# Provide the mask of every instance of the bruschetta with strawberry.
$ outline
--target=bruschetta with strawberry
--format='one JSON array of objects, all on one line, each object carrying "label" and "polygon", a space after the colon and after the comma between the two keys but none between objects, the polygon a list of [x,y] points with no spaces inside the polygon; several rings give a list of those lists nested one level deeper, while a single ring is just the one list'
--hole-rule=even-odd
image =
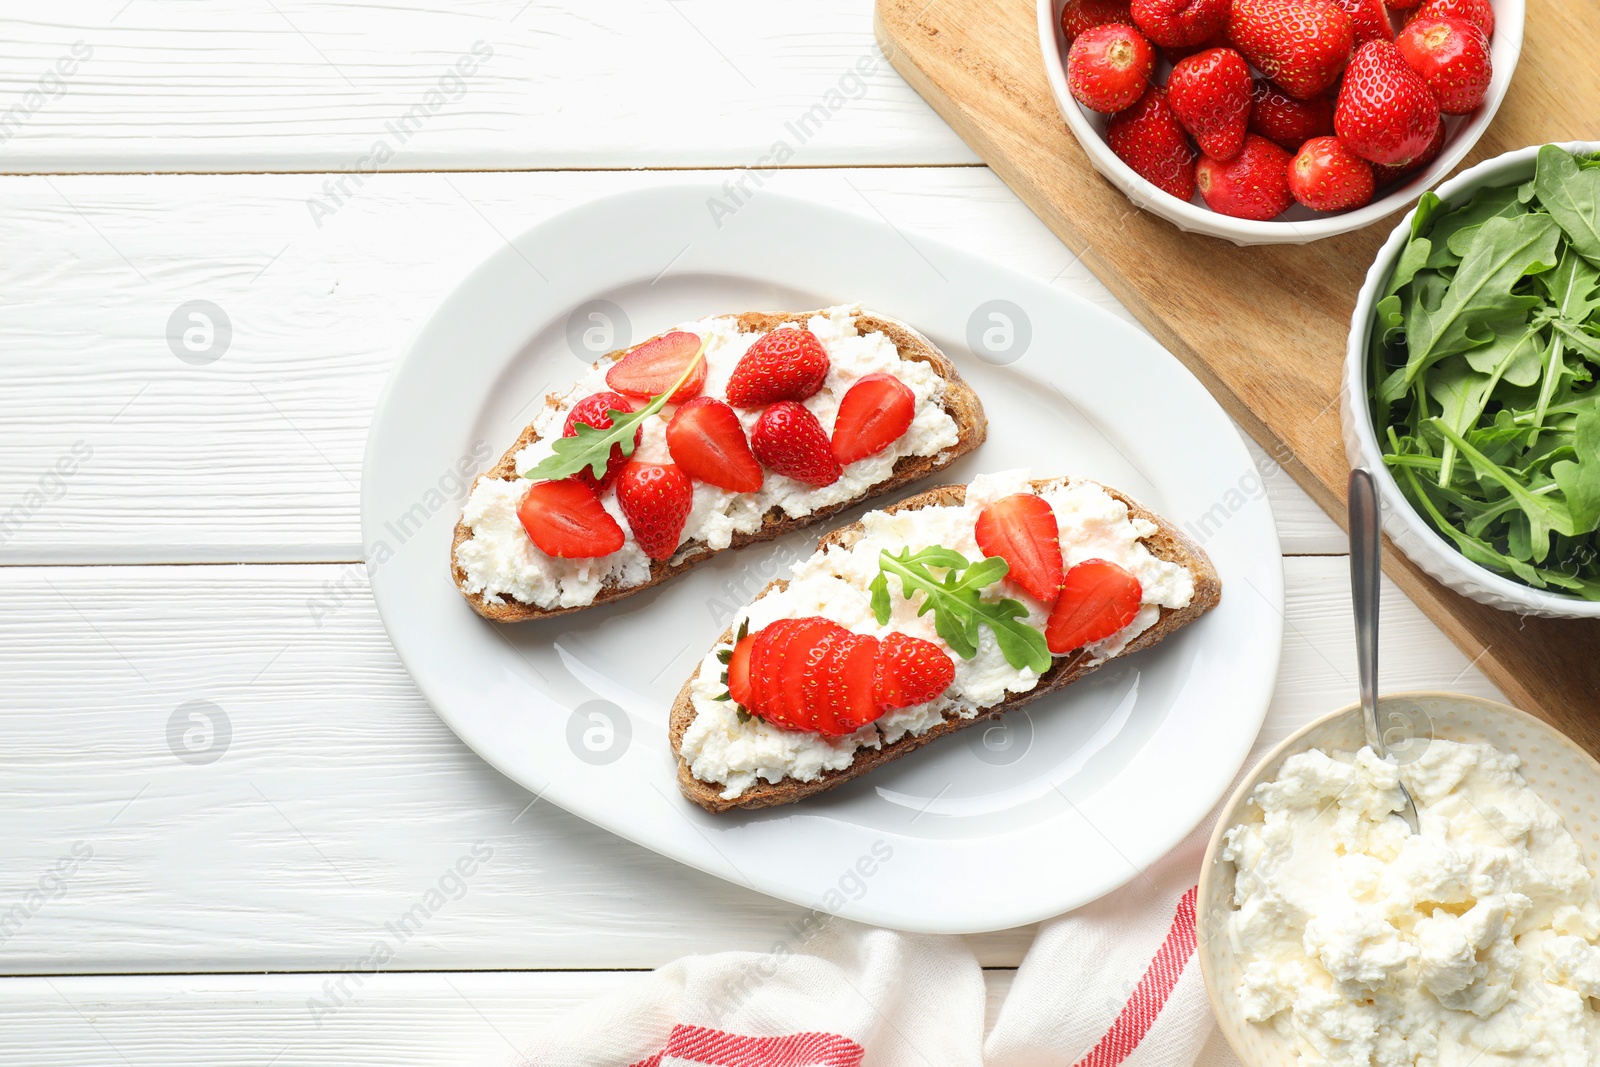
[{"label": "bruschetta with strawberry", "polygon": [[982,442],[987,429],[980,401],[946,357],[929,340],[902,322],[849,305],[808,312],[716,316],[688,323],[600,360],[571,388],[547,398],[545,408],[498,463],[475,481],[456,529],[450,558],[454,582],[476,612],[497,622],[541,618],[603,604],[656,585],[717,552],[776,537],[938,471]]},{"label": "bruschetta with strawberry", "polygon": [[925,491],[822,538],[815,553],[761,592],[736,618],[681,690],[671,712],[670,731],[683,795],[711,812],[786,804],[823,792],[958,729],[992,718],[1064,686],[1111,660],[1148,648],[1213,608],[1220,599],[1220,581],[1208,556],[1167,522],[1114,489],[1084,479],[1036,479],[1027,471],[1010,471]]}]

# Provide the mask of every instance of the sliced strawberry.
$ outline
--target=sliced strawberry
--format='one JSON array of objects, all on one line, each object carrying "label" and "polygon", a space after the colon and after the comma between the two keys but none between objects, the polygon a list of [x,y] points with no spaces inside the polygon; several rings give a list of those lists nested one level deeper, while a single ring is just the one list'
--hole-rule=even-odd
[{"label": "sliced strawberry", "polygon": [[896,635],[890,634],[880,641],[878,655],[874,665],[874,700],[876,708],[881,712],[911,705],[903,700],[898,677],[892,657],[888,653],[889,639]]},{"label": "sliced strawberry", "polygon": [[885,636],[880,643],[874,681],[874,698],[880,712],[925,703],[937,698],[955,681],[955,666],[948,654],[932,642],[896,632]]},{"label": "sliced strawberry", "polygon": [[833,454],[829,440],[815,416],[801,404],[793,401],[779,401],[763,411],[752,430],[751,441],[755,456],[769,468],[778,473],[816,487],[830,485],[841,476],[842,468]]},{"label": "sliced strawberry", "polygon": [[[632,348],[607,371],[606,383],[617,391],[641,398],[651,398],[671,388],[700,351],[702,339],[694,333],[673,331],[642,343]],[[707,373],[706,363],[703,359],[687,380],[673,394],[669,402],[680,403],[698,394],[704,385]]]},{"label": "sliced strawberry", "polygon": [[676,550],[693,503],[692,480],[676,464],[657,464],[634,460],[625,467],[617,482],[618,502],[638,544],[652,560],[668,559]]},{"label": "sliced strawberry", "polygon": [[[842,685],[836,685],[839,671],[838,655],[852,648],[851,633],[842,627],[831,627],[818,634],[814,641],[804,645],[797,637],[790,647],[799,647],[799,655],[791,656],[785,663],[786,697],[798,696],[798,720],[802,728],[830,735],[836,726],[835,702],[842,693]],[[790,689],[789,679],[798,677],[798,692]]]},{"label": "sliced strawberry", "polygon": [[1009,567],[1007,576],[1033,598],[1047,605],[1053,604],[1061,587],[1063,578],[1063,562],[1059,539],[1059,526],[1051,505],[1041,497],[1027,493],[1019,493],[993,502],[982,509],[976,521],[975,536],[980,549],[986,557],[1001,557]]},{"label": "sliced strawberry", "polygon": [[605,509],[593,487],[575,479],[533,483],[518,508],[519,520],[536,547],[547,555],[560,558],[594,558],[608,555],[622,549],[625,538],[622,528]]},{"label": "sliced strawberry", "polygon": [[793,729],[815,729],[806,722],[809,714],[806,686],[807,664],[817,648],[833,635],[844,632],[844,628],[831,620],[820,617],[808,617],[790,630],[787,637],[774,651],[777,685],[767,685],[767,710],[769,721]]},{"label": "sliced strawberry", "polygon": [[880,657],[881,644],[875,637],[850,633],[843,642],[835,646],[835,669],[830,690],[833,726],[841,735],[851,733],[881,716],[882,712],[877,706],[875,692],[876,667]]},{"label": "sliced strawberry", "polygon": [[762,487],[763,477],[760,465],[752,453],[737,413],[725,403],[712,397],[694,397],[678,408],[665,430],[666,443],[673,458],[691,477],[730,492],[756,492]]},{"label": "sliced strawberry", "polygon": [[741,358],[731,374],[727,388],[728,401],[737,407],[752,408],[783,400],[804,400],[817,392],[822,386],[830,366],[829,359],[821,343],[810,330],[783,326],[757,339]]},{"label": "sliced strawberry", "polygon": [[750,667],[752,651],[758,637],[756,634],[748,634],[734,645],[727,667],[728,691],[732,700],[741,707],[748,709],[753,704],[755,699],[751,681]]},{"label": "sliced strawberry", "polygon": [[749,671],[751,687],[751,702],[744,706],[754,714],[761,714],[760,710],[771,705],[778,687],[776,672],[781,660],[781,651],[790,633],[804,620],[786,619],[777,621],[759,631],[757,635],[758,639],[751,649]]},{"label": "sliced strawberry", "polygon": [[1139,610],[1142,598],[1142,586],[1135,576],[1117,564],[1099,559],[1090,559],[1075,565],[1066,573],[1062,589],[1046,626],[1047,645],[1052,654],[1060,655],[1111,636],[1132,622]]},{"label": "sliced strawberry", "polygon": [[942,694],[954,681],[955,667],[949,656],[935,643],[901,634],[891,634],[881,642],[872,636],[857,634],[822,616],[780,620],[738,642],[728,663],[729,693],[742,707],[774,726],[832,737],[846,736],[880,717],[887,709],[928,702]]},{"label": "sliced strawberry", "polygon": [[[616,392],[600,392],[584,398],[569,411],[565,421],[562,437],[576,436],[579,422],[599,429],[609,429],[614,424],[609,411],[631,412],[634,408],[632,400]],[[601,492],[613,483],[630,458],[623,454],[622,445],[612,445],[608,459],[606,472],[602,478],[596,479],[589,468],[584,468],[575,477]],[[638,447],[642,434],[641,429],[634,434],[634,448]]]},{"label": "sliced strawberry", "polygon": [[842,466],[880,453],[909,429],[915,413],[915,394],[893,374],[875,373],[863,377],[851,386],[840,403],[831,441],[833,455]]}]

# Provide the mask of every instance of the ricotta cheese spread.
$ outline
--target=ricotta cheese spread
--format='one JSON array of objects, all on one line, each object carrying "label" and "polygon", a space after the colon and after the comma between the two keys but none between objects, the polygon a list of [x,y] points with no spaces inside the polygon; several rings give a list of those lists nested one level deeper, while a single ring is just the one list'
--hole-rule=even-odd
[{"label": "ricotta cheese spread", "polygon": [[[715,699],[726,690],[715,648],[702,661],[690,693],[696,713],[681,742],[681,753],[697,779],[724,785],[723,799],[735,799],[760,779],[775,783],[785,778],[807,781],[850,765],[858,748],[877,748],[907,735],[922,735],[952,713],[968,719],[1012,694],[1032,690],[1040,677],[1033,669],[1010,667],[988,627],[981,628],[978,652],[972,659],[961,659],[936,633],[933,614],[917,615],[921,599],[907,600],[892,580],[892,615],[880,626],[871,610],[869,586],[878,573],[880,552],[942,545],[978,562],[984,558],[974,535],[977,516],[987,503],[1018,493],[1035,493],[1032,473],[1025,468],[977,477],[967,488],[964,505],[931,507],[894,514],[874,510],[863,517],[864,535],[850,548],[832,545],[796,565],[785,589],[768,591],[735,616],[734,629],[746,620],[752,633],[779,619],[824,616],[853,631],[878,637],[896,631],[937,643],[955,662],[955,680],[942,697],[927,703],[891,711],[852,734],[837,738],[779,728],[752,716],[742,721],[733,702]],[[1161,608],[1187,607],[1194,593],[1194,578],[1185,566],[1156,558],[1141,541],[1157,532],[1154,524],[1130,515],[1127,506],[1093,482],[1077,480],[1057,483],[1037,493],[1050,503],[1057,519],[1065,566],[1096,557],[1117,563],[1138,577],[1144,594],[1134,621],[1111,637],[1088,647],[1097,662],[1112,657],[1158,620]],[[1048,616],[1047,606],[1008,584],[1003,593],[1027,606],[1026,623],[1043,630]]]},{"label": "ricotta cheese spread", "polygon": [[[856,498],[890,476],[897,461],[904,456],[931,456],[957,443],[960,427],[940,403],[947,383],[930,364],[901,358],[894,342],[881,332],[858,334],[852,318],[862,310],[854,305],[828,308],[803,323],[784,323],[810,329],[827,353],[831,365],[821,390],[803,402],[831,436],[841,399],[857,380],[871,373],[891,373],[912,390],[917,407],[909,430],[882,452],[847,466],[838,481],[819,489],[766,469],[763,487],[755,493],[734,493],[698,481],[675,561],[697,551],[726,549],[735,533],[754,533],[774,508],[793,519]],[[463,519],[473,534],[456,548],[455,558],[465,577],[465,590],[497,605],[508,597],[543,609],[590,605],[604,585],[639,585],[649,580],[651,562],[630,533],[612,488],[602,494],[602,504],[626,533],[622,550],[593,559],[565,559],[547,556],[532,543],[516,515],[530,482],[515,478],[480,478],[465,504]],[[705,352],[707,375],[701,395],[724,397],[729,378],[743,354],[763,333],[741,333],[734,317],[711,317],[676,327],[709,340]],[[540,437],[515,455],[516,471],[527,471],[551,454],[570,410],[583,398],[610,389],[605,380],[610,361],[595,366],[553,405],[547,405],[534,423]],[[635,457],[648,462],[671,462],[664,431],[676,407],[671,405],[645,421]],[[736,410],[748,435],[761,410]]]},{"label": "ricotta cheese spread", "polygon": [[[1235,910],[1227,917],[1227,934],[1243,971],[1237,992],[1246,1019],[1270,1026],[1298,1046],[1301,1064],[1391,1067],[1503,1067],[1540,1064],[1573,1067],[1600,1063],[1600,1018],[1591,999],[1600,995],[1600,907],[1583,853],[1554,810],[1521,778],[1518,757],[1491,747],[1434,740],[1407,766],[1379,759],[1367,747],[1353,754],[1313,750],[1288,758],[1275,780],[1257,786],[1250,799],[1261,817],[1229,829],[1222,856],[1236,865]],[[1414,836],[1397,816],[1402,778],[1417,802],[1421,832]]]}]

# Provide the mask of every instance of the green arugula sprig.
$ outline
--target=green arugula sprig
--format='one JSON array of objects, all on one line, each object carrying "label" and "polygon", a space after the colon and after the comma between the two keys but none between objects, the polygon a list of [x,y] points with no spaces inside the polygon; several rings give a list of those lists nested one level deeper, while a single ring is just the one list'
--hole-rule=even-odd
[{"label": "green arugula sprig", "polygon": [[1534,178],[1519,185],[1480,188],[1468,202],[1453,207],[1426,192],[1376,311],[1369,357],[1372,413],[1387,463],[1407,498],[1438,531],[1474,562],[1534,587],[1559,589],[1588,600],[1600,600],[1600,255],[1600,159],[1546,144],[1538,153]]},{"label": "green arugula sprig", "polygon": [[[993,556],[975,564],[959,552],[938,545],[914,552],[908,547],[896,555],[884,549],[880,554],[880,571],[869,587],[873,612],[880,626],[888,622],[892,609],[888,580],[891,574],[899,579],[906,600],[921,592],[924,598],[917,615],[933,611],[936,630],[940,637],[964,659],[972,659],[978,650],[981,625],[990,627],[1008,664],[1016,669],[1027,667],[1042,674],[1053,662],[1043,633],[1019,620],[1027,616],[1027,608],[1016,599],[982,600],[982,592],[1005,577],[1009,568],[1003,559]],[[942,580],[932,572],[937,568],[946,572]]]},{"label": "green arugula sprig", "polygon": [[661,411],[671,396],[684,384],[702,361],[710,339],[708,335],[677,381],[668,389],[653,398],[640,410],[628,412],[608,410],[612,425],[603,429],[580,423],[575,424],[575,436],[557,438],[553,443],[553,452],[533,468],[521,473],[523,478],[535,480],[558,480],[570,477],[588,468],[596,479],[604,476],[613,446],[620,448],[623,456],[631,456],[635,447],[635,432],[645,420]]}]

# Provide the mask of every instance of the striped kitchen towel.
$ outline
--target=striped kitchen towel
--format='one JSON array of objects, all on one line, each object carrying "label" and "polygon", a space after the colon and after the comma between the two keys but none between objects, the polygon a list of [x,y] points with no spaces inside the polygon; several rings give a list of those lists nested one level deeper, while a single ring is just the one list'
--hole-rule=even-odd
[{"label": "striped kitchen towel", "polygon": [[734,952],[680,959],[581,1009],[539,1035],[518,1062],[526,1067],[1061,1067],[1238,1067],[1214,1027],[1194,952],[1196,928],[1195,881],[1209,825],[1121,890],[1041,926],[997,1013],[988,1009],[983,971],[961,938],[903,934],[812,914],[792,925],[767,952]]}]

